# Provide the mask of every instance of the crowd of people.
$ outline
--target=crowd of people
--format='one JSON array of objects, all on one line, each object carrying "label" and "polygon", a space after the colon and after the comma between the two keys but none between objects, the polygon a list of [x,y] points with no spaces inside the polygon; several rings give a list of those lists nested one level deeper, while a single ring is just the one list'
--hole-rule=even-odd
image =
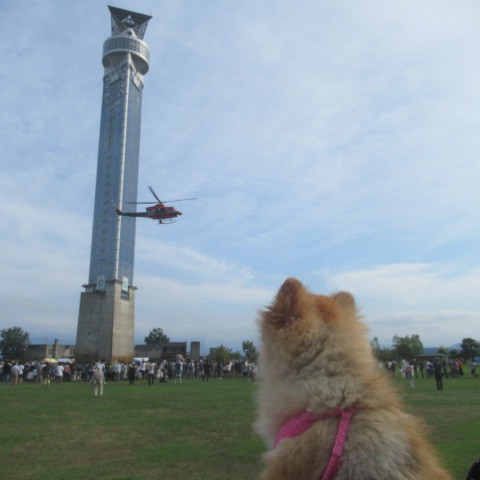
[{"label": "crowd of people", "polygon": [[[98,383],[96,371],[101,369],[104,381],[128,381],[130,385],[143,381],[151,387],[158,382],[165,382],[171,380],[177,383],[182,383],[183,379],[193,379],[207,382],[211,379],[236,378],[241,378],[247,381],[254,381],[257,375],[257,364],[243,360],[224,362],[212,361],[208,358],[197,361],[186,359],[181,355],[177,355],[174,361],[157,361],[150,359],[137,359],[132,362],[108,362],[104,361],[88,363],[68,362],[55,363],[47,361],[34,361],[30,362],[8,361],[0,362],[0,378],[5,383],[16,385],[23,382],[37,382],[46,388],[53,384],[58,386],[65,382],[88,381]],[[459,359],[449,360],[445,358],[436,358],[432,360],[403,360],[399,362],[390,361],[383,365],[392,376],[400,375],[405,378],[410,387],[414,389],[414,378],[435,378],[438,391],[443,389],[443,378],[461,378],[465,375],[463,362]],[[476,369],[477,365],[473,361],[469,363],[471,377],[477,377]]]},{"label": "crowd of people", "polygon": [[257,367],[254,362],[242,361],[219,362],[208,359],[196,361],[185,359],[179,354],[173,361],[155,361],[151,359],[138,359],[130,363],[124,362],[108,362],[104,361],[88,363],[68,362],[54,363],[50,361],[34,361],[30,362],[8,361],[0,362],[0,377],[4,383],[10,383],[14,385],[24,382],[37,382],[47,388],[51,384],[60,385],[65,382],[87,381],[92,382],[98,369],[102,371],[104,380],[119,381],[128,380],[130,385],[145,380],[151,387],[157,382],[165,382],[172,379],[175,383],[182,383],[183,379],[194,379],[208,382],[210,379],[237,378],[242,378],[246,381],[254,381],[257,373]]},{"label": "crowd of people", "polygon": [[[397,368],[400,375],[406,379],[410,388],[414,388],[414,378],[435,378],[437,390],[443,390],[443,378],[464,378],[464,363],[459,359],[448,359],[444,357],[437,357],[430,361],[429,359],[417,361],[416,359],[409,361],[403,360],[399,363],[392,361],[386,362],[386,368],[392,376],[396,376]],[[478,376],[476,372],[477,364],[473,361],[469,362],[470,370],[470,375],[474,378]]]}]

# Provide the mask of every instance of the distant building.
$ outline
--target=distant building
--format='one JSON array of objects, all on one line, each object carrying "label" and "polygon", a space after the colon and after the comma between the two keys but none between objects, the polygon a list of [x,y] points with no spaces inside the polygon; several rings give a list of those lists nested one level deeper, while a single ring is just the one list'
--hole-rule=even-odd
[{"label": "distant building", "polygon": [[28,361],[40,361],[46,358],[53,358],[57,359],[62,358],[70,358],[74,357],[75,353],[75,345],[60,345],[58,339],[54,339],[54,344],[29,344],[25,352],[23,360]]},{"label": "distant building", "polygon": [[190,342],[190,350],[187,349],[187,342],[169,342],[158,346],[146,345],[144,344],[135,346],[135,357],[155,359],[156,360],[164,360],[171,361],[175,360],[176,355],[181,354],[184,358],[188,358],[194,361],[200,360],[200,342]]},{"label": "distant building", "polygon": [[[135,357],[147,358],[171,361],[175,360],[176,355],[181,354],[184,358],[188,358],[194,361],[200,360],[200,342],[196,341],[190,343],[190,349],[188,349],[188,342],[169,342],[159,346],[153,346],[144,344],[135,346]],[[69,359],[82,360],[76,358],[74,345],[60,345],[56,338],[53,344],[32,344],[28,345],[23,358],[24,361],[40,361],[46,358],[61,359]]]},{"label": "distant building", "polygon": [[200,360],[200,343],[199,341],[195,341],[190,343],[190,355],[191,360],[196,361]]}]

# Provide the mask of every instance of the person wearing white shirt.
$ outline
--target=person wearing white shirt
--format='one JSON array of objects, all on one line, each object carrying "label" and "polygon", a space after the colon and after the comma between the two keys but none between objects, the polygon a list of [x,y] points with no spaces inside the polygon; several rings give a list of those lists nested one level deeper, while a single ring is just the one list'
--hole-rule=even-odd
[{"label": "person wearing white shirt", "polygon": [[103,370],[100,364],[97,363],[94,368],[92,377],[91,381],[91,385],[94,386],[94,396],[97,397],[102,397],[103,395],[103,386],[105,382],[105,378],[104,375]]},{"label": "person wearing white shirt", "polygon": [[17,362],[14,362],[13,366],[11,367],[10,374],[11,385],[15,385],[18,383],[19,375],[20,370],[18,364],[17,366]]},{"label": "person wearing white shirt", "polygon": [[63,378],[63,373],[64,369],[63,365],[59,364],[56,369],[55,376],[55,381],[56,385],[61,385]]}]

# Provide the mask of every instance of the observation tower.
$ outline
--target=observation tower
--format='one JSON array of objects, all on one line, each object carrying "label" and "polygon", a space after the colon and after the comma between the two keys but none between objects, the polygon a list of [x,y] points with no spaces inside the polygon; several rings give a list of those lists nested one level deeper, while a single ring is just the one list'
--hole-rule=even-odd
[{"label": "observation tower", "polygon": [[111,36],[104,41],[102,63],[104,68],[103,89],[93,221],[89,279],[81,294],[76,342],[75,359],[82,361],[109,360],[131,360],[134,355],[134,308],[136,288],[133,284],[136,218],[115,215],[115,205],[121,209],[126,202],[135,202],[137,197],[142,97],[144,78],[149,68],[149,49],[143,39],[149,20],[153,17],[131,11],[109,6],[111,17]]}]

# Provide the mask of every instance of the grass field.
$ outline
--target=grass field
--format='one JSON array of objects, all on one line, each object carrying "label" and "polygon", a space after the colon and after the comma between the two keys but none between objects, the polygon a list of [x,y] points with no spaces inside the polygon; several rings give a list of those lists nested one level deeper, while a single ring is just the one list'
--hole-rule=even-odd
[{"label": "grass field", "polygon": [[[205,382],[187,379],[180,386],[171,382],[148,387],[145,382],[130,386],[127,382],[107,383],[104,398],[94,398],[89,383],[70,383],[46,389],[37,384],[22,384],[14,387],[0,383],[1,406],[0,411],[0,469],[2,478],[13,480],[42,479],[87,479],[144,480],[151,479],[174,480],[256,479],[261,468],[262,441],[253,434],[255,384],[233,379]],[[463,480],[471,463],[480,456],[480,379],[445,379],[443,392],[436,392],[433,379],[417,379],[415,389],[408,389],[400,379],[395,380],[413,412],[424,418],[431,430],[431,440],[456,480]]]}]

